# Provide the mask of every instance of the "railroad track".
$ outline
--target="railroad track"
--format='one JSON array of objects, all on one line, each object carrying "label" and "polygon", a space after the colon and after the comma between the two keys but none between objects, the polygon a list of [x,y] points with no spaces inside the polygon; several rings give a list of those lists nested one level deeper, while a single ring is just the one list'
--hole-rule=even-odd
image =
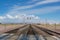
[{"label": "railroad track", "polygon": [[[1,34],[0,36],[0,40],[60,40],[60,35],[59,37],[60,33],[55,32],[44,28],[38,27],[39,26],[28,24],[30,25],[24,25],[23,27],[13,30],[6,32],[8,34]],[[42,31],[45,32],[42,34],[46,34],[50,36],[45,37],[47,36],[42,35],[38,32]],[[42,33],[43,32],[41,32],[41,33]],[[49,39],[49,37],[50,37],[50,38]]]},{"label": "railroad track", "polygon": [[54,31],[44,28],[40,27],[35,25],[35,27],[41,30],[49,33],[50,31],[50,35],[54,35],[52,33],[59,35],[60,35],[60,33]]},{"label": "railroad track", "polygon": [[[20,35],[18,34],[23,33],[21,32],[17,33],[19,30],[22,31],[26,29],[26,26],[29,26],[27,25],[25,25],[21,27],[20,28],[9,31],[4,33],[5,34],[0,34],[0,40],[9,40],[9,39],[17,34]],[[7,33],[8,33],[8,34],[7,35]],[[16,32],[16,33],[15,33],[15,32]]]},{"label": "railroad track", "polygon": [[34,27],[46,33],[57,40],[60,40],[60,33],[58,33],[54,31],[47,29],[34,25]]}]

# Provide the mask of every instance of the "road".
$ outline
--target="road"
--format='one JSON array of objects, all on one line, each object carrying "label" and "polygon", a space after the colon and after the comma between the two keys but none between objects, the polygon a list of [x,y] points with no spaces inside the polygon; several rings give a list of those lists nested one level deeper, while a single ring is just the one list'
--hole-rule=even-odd
[{"label": "road", "polygon": [[0,34],[0,40],[60,40],[60,33],[58,33],[48,29],[40,27],[36,25],[28,24],[29,25],[25,25],[19,28],[6,32],[2,34]]}]

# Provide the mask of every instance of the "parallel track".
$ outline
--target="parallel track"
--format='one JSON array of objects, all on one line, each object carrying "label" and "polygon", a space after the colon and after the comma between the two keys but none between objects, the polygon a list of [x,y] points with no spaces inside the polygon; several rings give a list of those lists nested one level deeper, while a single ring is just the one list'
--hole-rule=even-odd
[{"label": "parallel track", "polygon": [[55,32],[51,30],[40,27],[39,27],[35,25],[33,26],[36,27],[38,29],[39,29],[44,32],[50,35],[57,40],[60,40],[60,33]]},{"label": "parallel track", "polygon": [[[51,35],[54,35],[52,33],[59,35],[60,35],[60,33],[50,30],[45,28],[39,27],[35,25],[35,27],[47,33]],[[51,33],[49,33],[49,32],[50,32]]]},{"label": "parallel track", "polygon": [[[5,40],[9,39],[9,38],[14,36],[15,34],[12,33],[15,32],[16,32],[17,35],[17,32],[19,29],[26,28],[24,27],[28,25],[25,25],[21,27],[10,31],[6,32],[3,34],[1,34],[0,35],[2,35],[4,36],[0,36],[0,40]],[[6,34],[5,36],[4,34],[5,34]],[[9,33],[7,34],[6,33]]]},{"label": "parallel track", "polygon": [[[60,40],[60,36],[57,35],[60,35],[60,33],[55,32],[41,27],[36,26],[36,25],[30,25],[32,24],[28,25],[24,25],[24,26],[17,29],[6,32],[7,33],[9,34],[7,34],[2,36],[1,34],[0,36],[0,40],[12,40],[11,37],[12,39],[12,37],[17,35],[18,36],[14,39],[13,40],[48,40],[45,36],[38,34],[39,33],[32,27],[35,26],[33,27],[37,28],[37,31],[39,28],[40,31],[39,32],[42,31],[49,35],[51,35],[54,39],[59,40]],[[33,38],[33,39],[30,38],[32,34]],[[11,33],[14,32],[16,34]]]}]

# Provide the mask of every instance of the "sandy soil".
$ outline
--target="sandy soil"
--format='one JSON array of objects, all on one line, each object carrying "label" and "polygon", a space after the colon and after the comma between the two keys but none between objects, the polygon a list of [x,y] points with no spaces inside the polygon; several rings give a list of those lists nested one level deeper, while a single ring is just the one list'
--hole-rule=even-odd
[{"label": "sandy soil", "polygon": [[19,24],[12,24],[14,25],[10,24],[6,25],[8,24],[5,25],[5,24],[1,25],[0,26],[0,34],[11,30],[24,26]]},{"label": "sandy soil", "polygon": [[55,25],[57,26],[53,25],[38,25],[38,26],[51,30],[55,31],[60,33],[60,25]]}]

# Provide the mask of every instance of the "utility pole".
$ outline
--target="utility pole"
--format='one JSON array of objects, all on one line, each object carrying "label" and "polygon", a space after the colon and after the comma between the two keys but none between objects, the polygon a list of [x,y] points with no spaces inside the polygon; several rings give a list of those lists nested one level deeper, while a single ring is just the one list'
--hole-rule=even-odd
[{"label": "utility pole", "polygon": [[46,22],[46,28],[47,26],[47,19],[45,20]]},{"label": "utility pole", "polygon": [[29,22],[30,24],[31,22],[32,17],[31,19],[31,17],[27,17],[27,19]]},{"label": "utility pole", "polygon": [[55,31],[56,29],[56,22],[55,24]]}]

